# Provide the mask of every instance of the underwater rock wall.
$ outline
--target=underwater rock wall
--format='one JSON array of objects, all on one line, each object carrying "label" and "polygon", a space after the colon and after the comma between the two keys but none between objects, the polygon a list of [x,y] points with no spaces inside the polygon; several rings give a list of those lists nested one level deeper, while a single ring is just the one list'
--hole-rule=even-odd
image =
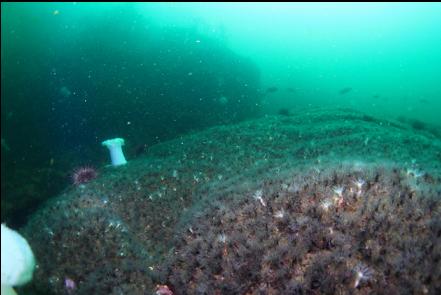
[{"label": "underwater rock wall", "polygon": [[[216,127],[153,146],[146,157],[133,160],[123,167],[102,169],[97,179],[82,186],[72,188],[49,202],[34,215],[23,231],[35,253],[38,265],[33,283],[25,289],[47,294],[152,294],[157,285],[166,285],[176,294],[331,294],[370,293],[407,294],[414,293],[437,294],[441,289],[441,141],[429,133],[418,133],[406,124],[381,120],[350,110],[315,109],[286,116],[271,116],[234,125]],[[75,282],[75,290],[66,290],[66,280]]]}]

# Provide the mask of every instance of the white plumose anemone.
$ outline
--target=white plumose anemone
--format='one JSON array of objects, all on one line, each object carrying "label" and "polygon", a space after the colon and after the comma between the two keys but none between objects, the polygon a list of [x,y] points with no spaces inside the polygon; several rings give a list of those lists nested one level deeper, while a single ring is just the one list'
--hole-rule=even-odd
[{"label": "white plumose anemone", "polygon": [[17,232],[7,227],[6,225],[2,224],[1,227],[1,295],[9,295],[16,294],[12,287],[22,285],[30,281],[32,278],[35,267],[35,259],[32,251],[27,241]]},{"label": "white plumose anemone", "polygon": [[120,138],[116,138],[112,139],[106,140],[102,142],[102,145],[107,147],[109,149],[111,160],[113,166],[117,166],[126,164],[127,162],[123,153],[122,148],[122,147],[125,143],[124,139]]}]

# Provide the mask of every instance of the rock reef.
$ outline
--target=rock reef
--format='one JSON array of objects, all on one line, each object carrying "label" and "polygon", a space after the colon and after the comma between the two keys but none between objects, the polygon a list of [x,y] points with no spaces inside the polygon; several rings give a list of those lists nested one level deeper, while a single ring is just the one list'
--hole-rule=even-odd
[{"label": "rock reef", "polygon": [[[35,214],[22,231],[33,248],[38,264],[33,283],[24,289],[45,294],[133,294],[153,294],[157,285],[165,285],[175,294],[379,294],[387,290],[388,294],[440,294],[441,287],[441,140],[427,133],[421,133],[404,123],[383,120],[347,109],[311,109],[286,116],[270,116],[233,125],[218,126],[153,146],[144,157],[133,160],[123,167],[102,169],[97,179],[82,186],[71,188],[49,202]],[[75,282],[75,289],[66,289],[66,279]]]}]

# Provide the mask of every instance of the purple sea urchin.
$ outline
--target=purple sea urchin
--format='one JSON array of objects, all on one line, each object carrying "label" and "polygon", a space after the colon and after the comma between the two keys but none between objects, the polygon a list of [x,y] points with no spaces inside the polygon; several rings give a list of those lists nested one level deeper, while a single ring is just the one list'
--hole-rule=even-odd
[{"label": "purple sea urchin", "polygon": [[96,178],[97,174],[96,170],[92,167],[80,167],[76,169],[75,169],[72,175],[72,181],[74,185],[80,185],[88,182]]}]

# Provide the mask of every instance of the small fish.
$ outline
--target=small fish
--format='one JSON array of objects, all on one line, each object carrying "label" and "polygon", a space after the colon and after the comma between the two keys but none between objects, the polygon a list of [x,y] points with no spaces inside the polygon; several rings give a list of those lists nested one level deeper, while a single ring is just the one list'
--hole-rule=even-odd
[{"label": "small fish", "polygon": [[292,88],[287,88],[286,90],[289,92],[293,93],[294,92],[296,91]]},{"label": "small fish", "polygon": [[420,99],[419,102],[425,104],[429,104],[429,101],[425,99]]},{"label": "small fish", "polygon": [[146,153],[148,148],[147,144],[140,144],[135,147],[135,154],[136,156],[140,156],[140,155],[145,153],[145,151]]},{"label": "small fish", "polygon": [[290,109],[282,108],[280,110],[279,108],[278,114],[284,116],[290,116],[291,114],[289,110]]},{"label": "small fish", "polygon": [[343,95],[348,93],[352,91],[352,88],[351,87],[347,87],[342,89],[339,91],[340,96],[341,95]]},{"label": "small fish", "polygon": [[218,100],[221,105],[226,105],[228,102],[228,98],[225,96],[221,96]]},{"label": "small fish", "polygon": [[375,94],[374,93],[373,98],[377,98],[375,99],[380,98],[380,95],[379,94]]},{"label": "small fish", "polygon": [[273,86],[274,87],[271,87],[267,88],[266,93],[273,93],[278,91],[278,88]]}]

